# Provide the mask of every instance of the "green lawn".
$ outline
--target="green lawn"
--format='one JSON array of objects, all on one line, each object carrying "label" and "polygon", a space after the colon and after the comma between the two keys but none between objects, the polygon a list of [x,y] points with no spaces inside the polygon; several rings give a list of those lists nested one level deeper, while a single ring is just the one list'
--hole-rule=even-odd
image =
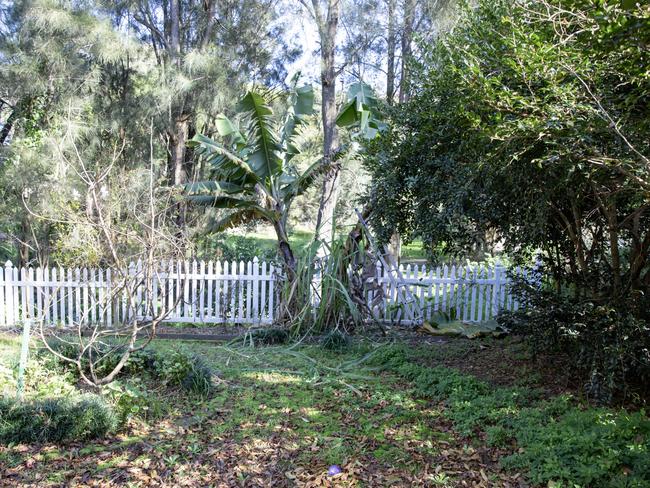
[{"label": "green lawn", "polygon": [[[274,253],[277,247],[277,241],[274,233],[271,228],[260,227],[255,232],[248,232],[243,235],[231,233],[225,235],[224,240],[233,253],[243,255],[247,258],[251,255],[267,256]],[[289,234],[289,240],[292,247],[297,256],[302,255],[308,248],[313,238],[313,232],[303,228],[293,228]],[[402,246],[402,260],[419,260],[426,259],[426,255],[422,246],[422,242],[418,239],[411,242],[407,245]]]},{"label": "green lawn", "polygon": [[[330,353],[317,346],[247,348],[201,343],[184,343],[181,347],[190,349],[205,358],[218,374],[218,389],[207,399],[192,398],[181,392],[167,391],[156,392],[153,383],[148,386],[152,400],[164,414],[156,420],[133,419],[125,431],[108,439],[80,444],[0,447],[0,478],[14,484],[46,486],[109,481],[144,486],[149,484],[203,486],[294,486],[319,480],[339,486],[454,486],[461,480],[480,482],[484,475],[494,481],[506,476],[495,464],[482,462],[470,440],[456,435],[438,405],[418,396],[412,385],[396,376],[366,365],[359,349],[343,354]],[[341,465],[344,474],[330,480],[325,473],[331,464]],[[171,350],[179,345],[159,340],[152,346],[162,351]],[[0,344],[17,350],[18,340],[4,339]]]},{"label": "green lawn", "polygon": [[[643,414],[629,415],[623,411],[589,408],[547,380],[544,367],[534,367],[528,350],[518,341],[479,341],[457,340],[442,344],[431,342],[414,347],[357,343],[344,353],[330,352],[317,345],[259,347],[157,340],[150,346],[165,356],[180,348],[199,355],[213,368],[216,390],[206,398],[193,396],[184,391],[166,388],[151,379],[127,378],[126,383],[146,393],[147,408],[131,419],[122,431],[103,440],[63,445],[24,445],[0,446],[0,478],[6,486],[28,485],[39,486],[118,484],[126,486],[279,486],[320,486],[531,486],[572,486],[566,479],[601,476],[581,486],[643,486],[642,460],[650,444],[650,423]],[[11,369],[18,346],[18,340],[0,336],[0,363]],[[331,464],[340,465],[343,473],[335,477],[326,475]],[[602,480],[624,480],[627,475],[634,483],[602,484]],[[545,459],[551,463],[549,469],[534,463]],[[41,377],[40,382],[57,381]],[[496,368],[489,366],[501,358]]]}]

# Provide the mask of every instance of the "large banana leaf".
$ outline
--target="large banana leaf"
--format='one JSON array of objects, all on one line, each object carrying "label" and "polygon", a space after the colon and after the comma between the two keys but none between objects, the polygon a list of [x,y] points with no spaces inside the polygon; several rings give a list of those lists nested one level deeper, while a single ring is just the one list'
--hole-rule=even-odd
[{"label": "large banana leaf", "polygon": [[306,123],[307,117],[314,113],[314,94],[313,89],[309,84],[305,86],[294,88],[291,95],[292,104],[288,111],[282,134],[282,144],[285,149],[285,156],[284,160],[287,164],[295,155],[301,152],[295,141],[298,127]]},{"label": "large banana leaf", "polygon": [[221,137],[230,139],[237,149],[239,152],[246,146],[246,141],[244,137],[234,124],[224,115],[220,115],[216,118],[215,125],[217,131]]},{"label": "large banana leaf", "polygon": [[194,148],[196,153],[205,158],[206,162],[210,165],[218,180],[243,186],[248,185],[254,185],[260,182],[261,178],[254,170],[251,165],[230,151],[222,145],[207,137],[201,134],[196,134],[193,139],[188,142],[188,145]]},{"label": "large banana leaf", "polygon": [[209,231],[218,232],[245,224],[258,219],[266,220],[272,223],[274,222],[275,217],[273,213],[256,205],[254,205],[249,208],[242,209],[232,212],[227,216],[214,222],[209,225]]},{"label": "large banana leaf", "polygon": [[249,128],[248,143],[254,147],[247,157],[248,165],[261,181],[274,177],[282,171],[281,147],[273,130],[273,113],[261,94],[249,91],[240,102],[239,109],[246,112],[249,118],[248,122]]},{"label": "large banana leaf", "polygon": [[351,84],[347,95],[348,101],[340,110],[335,123],[340,127],[349,127],[354,125],[358,126],[360,134],[367,139],[371,139],[375,137],[378,131],[383,129],[385,124],[379,120],[378,116],[379,102],[375,96],[370,86],[362,82]]}]

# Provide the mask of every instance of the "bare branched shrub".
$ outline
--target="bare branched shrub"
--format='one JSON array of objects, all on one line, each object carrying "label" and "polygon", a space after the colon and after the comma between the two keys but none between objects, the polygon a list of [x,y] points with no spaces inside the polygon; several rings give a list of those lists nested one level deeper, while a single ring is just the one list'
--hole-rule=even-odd
[{"label": "bare branched shrub", "polygon": [[[126,364],[132,354],[148,345],[155,336],[158,326],[178,304],[182,294],[174,292],[168,284],[172,267],[166,264],[184,258],[187,247],[183,231],[177,219],[180,190],[159,185],[159,165],[152,156],[149,167],[130,170],[120,162],[121,149],[116,147],[108,162],[89,164],[75,141],[68,141],[59,154],[69,174],[66,184],[73,187],[77,198],[62,199],[52,212],[38,217],[52,222],[73,238],[61,244],[59,250],[70,264],[102,267],[110,278],[105,283],[92,313],[87,309],[77,310],[72,327],[55,328],[43,320],[38,321],[38,332],[46,348],[60,360],[74,365],[87,385],[98,386],[111,382]],[[48,293],[42,297],[50,299],[57,294]],[[181,283],[176,277],[176,290]]]}]

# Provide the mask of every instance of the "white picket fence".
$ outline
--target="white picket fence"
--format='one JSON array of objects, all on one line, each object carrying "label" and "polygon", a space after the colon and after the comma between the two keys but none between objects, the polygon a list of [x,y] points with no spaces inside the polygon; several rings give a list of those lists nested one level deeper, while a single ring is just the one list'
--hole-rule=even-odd
[{"label": "white picket fence", "polygon": [[498,263],[492,266],[483,265],[439,266],[434,268],[423,265],[414,265],[400,266],[398,279],[395,271],[390,272],[378,265],[375,276],[372,280],[375,290],[369,292],[368,301],[375,317],[382,322],[409,324],[418,323],[424,320],[431,320],[442,314],[452,319],[457,319],[467,322],[482,322],[494,319],[501,310],[517,310],[521,305],[510,292],[510,284],[515,276],[538,282],[540,278],[535,268],[524,268],[518,267],[510,269]]},{"label": "white picket fence", "polygon": [[0,272],[0,326],[10,326],[29,319],[52,325],[71,326],[79,324],[119,324],[134,316],[141,319],[164,314],[164,322],[176,322],[269,324],[273,322],[277,291],[275,286],[277,270],[273,265],[255,260],[247,262],[165,262],[150,270],[143,269],[142,263],[132,264],[124,274],[108,269],[16,268],[9,261]]},{"label": "white picket fence", "polygon": [[[149,270],[143,268],[142,264],[132,264],[123,274],[110,269],[16,268],[9,261],[0,271],[0,326],[11,326],[27,320],[35,320],[50,325],[71,326],[79,324],[120,324],[134,317],[141,319],[164,314],[164,322],[241,324],[272,324],[275,318],[280,270],[273,265],[256,259],[248,262],[164,262]],[[368,305],[376,319],[385,322],[410,324],[432,319],[439,312],[467,322],[480,322],[493,319],[500,310],[518,310],[519,304],[508,290],[512,274],[537,279],[533,270],[517,268],[508,272],[504,266],[446,266],[434,268],[423,266],[401,266],[398,280],[378,264],[375,276],[368,280]]]}]

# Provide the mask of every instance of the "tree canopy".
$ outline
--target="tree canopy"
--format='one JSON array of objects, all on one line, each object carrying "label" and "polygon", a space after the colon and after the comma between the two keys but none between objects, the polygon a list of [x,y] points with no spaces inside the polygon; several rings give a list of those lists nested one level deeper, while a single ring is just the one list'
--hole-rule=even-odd
[{"label": "tree canopy", "polygon": [[426,47],[426,55],[414,75],[414,86],[418,87],[410,100],[390,111],[390,130],[369,147],[366,162],[373,178],[369,199],[374,210],[373,223],[386,241],[394,230],[409,238],[422,237],[430,250],[463,256],[471,247],[484,252],[498,243],[520,259],[542,250],[549,271],[557,278],[556,285],[568,284],[576,292],[622,298],[632,292],[647,294],[650,286],[650,165],[649,155],[650,93],[647,44],[650,40],[648,9],[640,5],[576,0],[570,2],[482,1],[466,10],[453,33]]}]

